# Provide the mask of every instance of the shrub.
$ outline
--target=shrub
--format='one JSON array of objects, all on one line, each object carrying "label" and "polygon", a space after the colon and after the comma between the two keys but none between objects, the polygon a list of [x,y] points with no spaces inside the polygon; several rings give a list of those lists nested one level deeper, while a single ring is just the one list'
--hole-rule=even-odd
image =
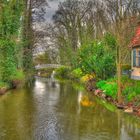
[{"label": "shrub", "polygon": [[[140,81],[133,80],[129,78],[127,77],[129,76],[122,76],[122,93],[125,98],[126,101],[132,101],[136,96],[140,95]],[[116,98],[117,94],[117,80],[116,78],[113,78],[109,79],[105,81],[99,81],[96,85],[98,88],[104,91],[106,95],[113,96],[111,97]]]},{"label": "shrub", "polygon": [[91,81],[89,80],[95,79],[95,74],[87,74],[81,78],[81,82],[85,83],[86,82]]},{"label": "shrub", "polygon": [[129,101],[133,100],[134,97],[140,94],[140,81],[130,79],[128,76],[123,76],[122,79],[122,88],[123,92],[122,90],[123,95],[127,101]]},{"label": "shrub", "polygon": [[95,73],[97,78],[104,79],[110,78],[110,77],[114,76],[116,71],[116,67],[114,61],[115,63],[115,53],[114,49],[113,49],[105,43],[104,42],[105,41],[95,41],[92,43],[86,44],[80,47],[77,58],[77,67],[79,67],[84,73],[85,74],[89,74],[94,72]]},{"label": "shrub", "polygon": [[54,71],[56,72],[55,75],[56,78],[69,78],[70,68],[68,67],[63,66],[63,67],[58,68]]},{"label": "shrub", "polygon": [[17,80],[21,81],[25,79],[25,76],[22,70],[17,70],[15,74],[11,76],[10,80]]},{"label": "shrub", "polygon": [[97,82],[96,86],[101,89],[106,83],[107,82],[103,80],[98,82]]},{"label": "shrub", "polygon": [[131,65],[125,64],[127,65],[123,65],[122,68],[122,70],[130,70],[131,69]]},{"label": "shrub", "polygon": [[124,91],[123,89],[123,94],[126,98],[128,101],[134,100],[133,99],[134,97],[138,95],[140,95],[140,82],[138,81],[134,81],[136,82],[131,84],[133,85],[129,86],[129,85],[125,87]]},{"label": "shrub", "polygon": [[5,82],[0,81],[0,88],[6,88],[10,86]]},{"label": "shrub", "polygon": [[114,82],[101,81],[97,83],[96,86],[102,90],[103,90],[105,94],[114,98],[116,98],[117,94],[117,84],[118,83]]},{"label": "shrub", "polygon": [[70,73],[71,78],[78,79],[80,79],[83,75],[83,73],[81,69],[79,68],[75,69],[71,72],[71,75]]},{"label": "shrub", "polygon": [[129,94],[128,93],[127,100],[130,101],[136,96],[136,92],[132,92],[133,93]]},{"label": "shrub", "polygon": [[106,95],[110,96],[114,98],[116,98],[117,94],[117,84],[115,83],[110,84],[112,83],[106,83],[103,87],[103,89]]},{"label": "shrub", "polygon": [[11,76],[15,75],[16,73],[16,55],[15,57],[16,51],[15,42],[7,39],[0,39],[0,68],[1,66],[0,70],[0,74],[3,81],[8,82],[9,82]]}]

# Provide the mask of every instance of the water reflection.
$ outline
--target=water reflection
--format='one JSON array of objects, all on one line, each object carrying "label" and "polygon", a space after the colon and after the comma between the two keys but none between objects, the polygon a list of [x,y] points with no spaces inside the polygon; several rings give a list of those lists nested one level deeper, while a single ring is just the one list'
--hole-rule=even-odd
[{"label": "water reflection", "polygon": [[[56,106],[59,100],[60,94],[59,92],[60,90],[59,84],[56,81],[52,80],[52,81],[50,80],[49,82],[41,81],[41,79],[39,79],[35,82],[34,93],[34,97],[36,101],[37,105],[37,111],[35,115],[35,126],[34,139],[37,140],[42,140],[40,139],[47,140],[55,140],[59,139],[59,130],[60,130],[58,126],[58,119],[56,115],[57,114],[56,111],[57,110]],[[55,84],[56,86],[52,85]]]},{"label": "water reflection", "polygon": [[28,139],[32,138],[33,126],[32,128],[33,123],[34,113],[35,109],[34,103],[32,99],[32,96],[28,95],[27,97],[26,93],[28,90],[26,92],[23,90],[19,90],[15,91],[12,91],[12,94],[7,95],[0,98],[0,139],[3,140],[17,140]]},{"label": "water reflection", "polygon": [[[106,103],[101,100],[95,98],[91,95],[81,90],[83,88],[74,88],[72,83],[62,83],[60,84],[56,81],[49,79],[42,79],[38,78],[32,88],[27,88],[10,91],[9,94],[0,97],[0,140],[139,140],[140,134],[140,120],[133,116],[129,115],[117,110],[112,109],[112,106]],[[55,82],[55,86],[53,85]]]},{"label": "water reflection", "polygon": [[79,91],[78,94],[78,99],[77,97],[78,103],[78,108],[77,111],[79,115],[81,111],[81,106],[82,94],[83,96],[82,91]]}]

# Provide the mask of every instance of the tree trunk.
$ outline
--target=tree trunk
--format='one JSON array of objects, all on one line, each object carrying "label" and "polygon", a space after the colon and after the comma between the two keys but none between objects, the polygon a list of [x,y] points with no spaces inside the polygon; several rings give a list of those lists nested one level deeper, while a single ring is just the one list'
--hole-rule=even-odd
[{"label": "tree trunk", "polygon": [[120,103],[121,105],[123,101],[122,100],[122,96],[121,83],[121,65],[120,61],[117,65],[117,79],[118,77],[117,81],[118,87],[118,91],[117,96],[119,105]]},{"label": "tree trunk", "polygon": [[31,10],[32,6],[31,8],[32,4],[31,6],[31,0],[27,0],[26,3],[26,7],[24,17],[24,27],[23,36],[23,40],[26,42],[24,46],[23,61],[23,65],[24,71],[26,75],[26,80],[27,82],[32,81],[33,77],[33,69],[34,71],[33,62],[33,37],[32,32],[31,17],[32,15]]}]

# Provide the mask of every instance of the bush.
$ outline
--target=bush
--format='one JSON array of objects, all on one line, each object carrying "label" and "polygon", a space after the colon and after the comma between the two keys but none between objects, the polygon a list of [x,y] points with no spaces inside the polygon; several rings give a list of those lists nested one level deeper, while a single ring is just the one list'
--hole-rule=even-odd
[{"label": "bush", "polygon": [[115,75],[116,71],[116,67],[114,61],[115,63],[115,53],[114,49],[113,49],[105,43],[104,42],[104,41],[95,41],[92,43],[83,45],[79,50],[76,62],[77,62],[76,68],[77,67],[79,67],[84,73],[85,74],[95,73],[97,78],[104,79],[110,78],[111,77]]},{"label": "bush", "polygon": [[63,67],[58,68],[54,71],[56,72],[55,75],[56,78],[65,78],[63,79],[68,78],[69,78],[70,70],[70,68],[68,67],[63,66]]},{"label": "bush", "polygon": [[0,39],[0,64],[1,70],[0,68],[0,73],[2,80],[2,81],[9,82],[11,76],[15,75],[16,73],[16,47],[15,42],[7,39]]},{"label": "bush", "polygon": [[123,91],[123,95],[125,96],[128,101],[134,100],[132,99],[138,95],[140,95],[140,81],[133,81],[132,79],[131,86],[130,85],[130,84],[125,87]]},{"label": "bush", "polygon": [[131,69],[131,65],[125,64],[127,65],[123,65],[122,68],[122,70],[130,70]]},{"label": "bush", "polygon": [[96,86],[101,89],[106,83],[107,82],[103,80],[98,82],[97,82]]},{"label": "bush", "polygon": [[110,83],[108,83],[104,85],[103,88],[104,91],[106,95],[110,96],[114,98],[118,97],[117,96],[117,84],[115,83],[110,84],[112,83]]},{"label": "bush", "polygon": [[97,83],[96,86],[102,90],[103,90],[105,94],[114,98],[118,97],[117,96],[117,86],[116,82],[109,82],[105,81],[101,81]]},{"label": "bush", "polygon": [[140,81],[135,80],[131,79],[127,76],[123,76],[122,79],[122,91],[123,95],[127,101],[129,101],[133,100],[133,98],[140,94]]},{"label": "bush", "polygon": [[87,74],[81,78],[81,82],[85,83],[86,82],[91,81],[89,80],[95,79],[95,74]]},{"label": "bush", "polygon": [[[140,95],[140,81],[133,80],[129,78],[127,77],[129,76],[122,76],[122,93],[125,98],[126,101],[131,101],[136,97],[139,95]],[[105,81],[99,81],[96,85],[97,87],[105,92],[105,94],[110,96],[114,98],[116,98],[117,94],[117,79],[115,78],[111,78],[113,79],[109,79]]]},{"label": "bush", "polygon": [[10,80],[13,81],[11,80],[16,80],[23,81],[25,78],[25,76],[22,70],[17,70],[15,74],[11,76]]},{"label": "bush", "polygon": [[83,75],[83,73],[81,69],[79,68],[75,69],[71,72],[71,75],[70,73],[71,78],[78,79],[80,79]]},{"label": "bush", "polygon": [[0,88],[8,88],[9,86],[7,83],[0,81]]}]

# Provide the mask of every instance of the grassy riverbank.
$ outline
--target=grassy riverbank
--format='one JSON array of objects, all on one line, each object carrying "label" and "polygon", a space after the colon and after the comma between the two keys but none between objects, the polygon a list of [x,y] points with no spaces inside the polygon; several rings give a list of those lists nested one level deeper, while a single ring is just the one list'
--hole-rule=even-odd
[{"label": "grassy riverbank", "polygon": [[14,0],[2,0],[0,3],[0,94],[4,94],[8,89],[15,88],[19,85],[25,81],[23,80],[30,81],[28,80],[32,78],[33,69],[32,56],[32,39],[33,41],[31,34],[32,33],[31,28],[31,23],[30,25],[31,19],[31,13],[30,15],[31,4],[30,4],[23,0],[18,1]]},{"label": "grassy riverbank", "polygon": [[95,74],[86,74],[84,75],[80,69],[78,69],[74,70],[67,67],[63,67],[56,70],[56,78],[61,79],[67,79],[76,81],[80,82],[84,85],[86,89],[94,95],[97,96],[102,99],[114,104],[115,105],[120,109],[122,109],[126,112],[129,113],[133,113],[139,116],[140,116],[140,92],[139,94],[140,88],[140,81],[133,80],[131,79],[127,76],[122,76],[121,87],[122,93],[122,97],[123,101],[121,105],[118,103],[117,96],[117,91],[118,87],[117,83],[117,79],[116,77],[112,78],[110,78],[107,80],[102,80],[96,79],[96,78]]},{"label": "grassy riverbank", "polygon": [[[127,77],[128,76],[123,76],[122,79],[121,84],[122,82],[121,86],[122,94],[124,101],[125,102],[130,102],[134,100],[140,95],[140,81],[133,80]],[[113,79],[103,80],[99,81],[96,85],[97,85],[97,88],[102,89],[100,90],[104,91],[107,96],[110,96],[115,99],[117,98],[117,79],[115,78],[111,78]]]},{"label": "grassy riverbank", "polygon": [[0,81],[0,95],[5,93],[9,88],[9,85],[7,83]]},{"label": "grassy riverbank", "polygon": [[20,86],[24,83],[25,79],[25,76],[23,72],[24,71],[18,70],[17,71],[13,76],[12,75],[8,81],[6,81],[0,80],[0,95],[2,95],[6,93],[7,91],[7,90],[19,87]]},{"label": "grassy riverbank", "polygon": [[113,102],[118,108],[122,109],[126,112],[131,113],[133,113],[139,116],[140,116],[140,85],[140,81],[133,80],[126,76],[123,76],[121,82],[122,101],[122,104],[120,105],[117,100],[117,88],[118,90],[117,79],[115,78],[109,79],[105,81],[105,79],[103,82],[103,80],[96,83],[96,88],[97,88],[94,93],[94,95],[104,98],[104,99],[110,101],[108,102]]}]

